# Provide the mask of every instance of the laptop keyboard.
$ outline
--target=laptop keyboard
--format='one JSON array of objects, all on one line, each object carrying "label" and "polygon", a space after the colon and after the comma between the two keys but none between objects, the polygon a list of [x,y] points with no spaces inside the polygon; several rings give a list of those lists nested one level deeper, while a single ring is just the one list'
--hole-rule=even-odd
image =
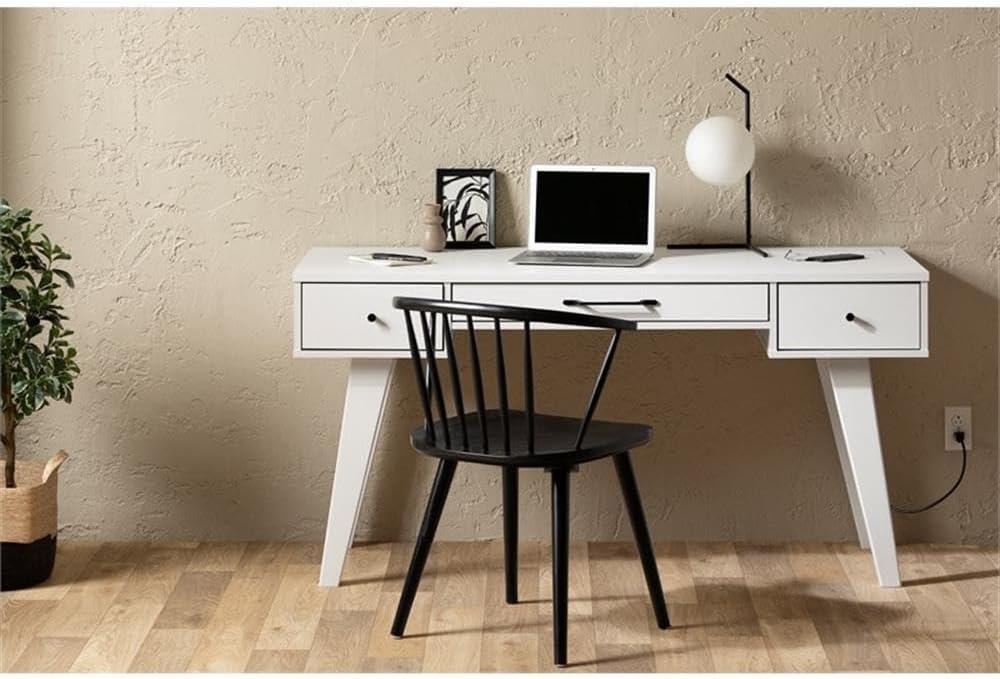
[{"label": "laptop keyboard", "polygon": [[585,251],[570,252],[566,251],[550,251],[532,250],[530,254],[534,257],[543,257],[558,258],[562,257],[576,259],[637,259],[643,256],[645,253],[623,252],[613,252]]}]

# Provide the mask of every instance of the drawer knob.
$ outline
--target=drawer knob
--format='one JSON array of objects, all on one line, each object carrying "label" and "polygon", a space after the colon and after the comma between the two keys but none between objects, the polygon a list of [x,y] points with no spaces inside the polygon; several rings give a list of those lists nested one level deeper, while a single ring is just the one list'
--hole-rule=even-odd
[{"label": "drawer knob", "polygon": [[377,316],[373,313],[369,313],[366,318],[368,322],[373,323],[377,321]]}]

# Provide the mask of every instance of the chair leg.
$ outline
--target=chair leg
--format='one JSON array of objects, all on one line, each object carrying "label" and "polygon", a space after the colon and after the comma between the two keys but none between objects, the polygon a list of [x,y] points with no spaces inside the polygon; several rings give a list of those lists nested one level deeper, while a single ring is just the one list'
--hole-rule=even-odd
[{"label": "chair leg", "polygon": [[510,604],[517,603],[518,555],[518,469],[514,467],[503,467],[503,514],[506,602]]},{"label": "chair leg", "polygon": [[443,459],[440,460],[430,495],[395,615],[390,634],[395,637],[402,637],[427,559],[458,462]]},{"label": "chair leg", "polygon": [[622,492],[632,527],[657,623],[659,629],[668,629],[670,625],[665,601],[650,537],[633,469],[628,451],[613,457]]},{"label": "chair leg", "polygon": [[568,590],[569,528],[569,470],[565,468],[551,469],[552,499],[553,624],[554,663],[558,666],[565,666],[567,662]]}]

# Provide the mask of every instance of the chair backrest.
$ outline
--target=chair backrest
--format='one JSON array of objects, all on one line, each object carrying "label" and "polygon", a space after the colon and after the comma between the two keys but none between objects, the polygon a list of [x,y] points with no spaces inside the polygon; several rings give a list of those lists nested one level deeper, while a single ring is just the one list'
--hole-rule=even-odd
[{"label": "chair backrest", "polygon": [[[526,420],[526,451],[532,455],[535,449],[534,371],[531,344],[531,323],[540,323],[612,330],[612,334],[599,372],[596,378],[576,437],[575,448],[580,449],[597,406],[613,360],[621,332],[636,329],[636,322],[617,318],[551,310],[405,297],[395,297],[392,305],[404,312],[412,362],[424,413],[428,441],[439,445],[436,439],[440,435],[446,448],[473,452],[511,454],[511,429],[506,366],[501,329],[501,321],[518,322],[523,329],[523,359],[524,405]],[[487,411],[479,349],[477,345],[475,319],[491,319],[494,337],[497,373],[497,399],[502,431],[502,451],[488,450]],[[477,416],[475,423],[467,420],[450,317],[464,317],[468,338]],[[454,414],[460,416],[461,441],[453,442],[446,421],[448,417],[443,384],[438,370],[434,345],[438,316],[448,359]],[[480,430],[478,438],[483,449],[475,451],[470,450],[470,427],[477,423]],[[425,356],[423,361],[412,315],[418,315]],[[438,418],[432,412],[436,407]]]}]

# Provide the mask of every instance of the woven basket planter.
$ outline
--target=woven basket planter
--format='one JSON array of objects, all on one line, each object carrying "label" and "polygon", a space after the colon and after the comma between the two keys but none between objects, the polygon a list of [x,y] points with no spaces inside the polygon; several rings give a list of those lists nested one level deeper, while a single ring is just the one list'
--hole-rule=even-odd
[{"label": "woven basket planter", "polygon": [[[62,450],[47,462],[19,461],[16,467],[16,488],[0,488],[0,590],[5,591],[29,587],[49,579],[54,565],[58,525],[57,506],[58,467],[69,457]],[[0,471],[5,467],[0,461]]]}]

